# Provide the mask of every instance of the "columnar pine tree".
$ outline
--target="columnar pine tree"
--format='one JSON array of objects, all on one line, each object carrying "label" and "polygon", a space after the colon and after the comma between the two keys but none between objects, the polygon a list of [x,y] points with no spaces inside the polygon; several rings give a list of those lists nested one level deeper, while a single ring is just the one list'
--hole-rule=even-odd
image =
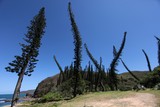
[{"label": "columnar pine tree", "polygon": [[74,73],[74,69],[73,64],[72,62],[69,68],[69,78],[73,78],[72,77]]},{"label": "columnar pine tree", "polygon": [[18,99],[22,82],[23,80],[24,75],[31,76],[31,74],[34,70],[36,64],[38,60],[36,59],[39,53],[39,48],[41,44],[41,40],[42,36],[44,33],[44,29],[46,25],[45,13],[45,9],[44,7],[40,9],[39,14],[35,16],[31,22],[30,21],[31,25],[28,27],[28,32],[25,36],[24,41],[25,39],[26,44],[20,44],[22,47],[22,52],[21,56],[15,56],[15,60],[8,64],[11,66],[6,67],[6,70],[9,72],[13,72],[17,73],[19,77],[16,85],[14,93],[12,98],[11,107],[13,107]]},{"label": "columnar pine tree", "polygon": [[93,66],[91,64],[90,71],[91,69],[90,77],[91,75],[90,80],[91,82],[90,91],[93,91],[93,87],[94,83],[95,74],[93,70]]},{"label": "columnar pine tree", "polygon": [[114,57],[110,65],[109,72],[109,76],[108,74],[109,78],[109,82],[110,84],[109,83],[111,90],[115,90],[116,89],[117,91],[117,86],[118,82],[117,75],[116,70],[117,72],[116,67],[118,65],[119,59],[120,57],[125,44],[126,38],[127,31],[126,33],[125,31],[124,36],[124,37],[120,48],[118,52],[117,53],[115,48],[114,46],[113,51]]},{"label": "columnar pine tree", "polygon": [[82,40],[80,34],[78,30],[78,28],[74,19],[74,16],[71,9],[71,3],[69,3],[68,7],[70,19],[72,28],[73,35],[74,41],[74,47],[75,45],[74,52],[74,77],[75,81],[73,90],[74,90],[73,92],[73,96],[76,97],[77,93],[77,89],[79,81],[81,81],[80,78],[81,80],[80,73],[81,67],[82,53],[81,55],[82,49]]},{"label": "columnar pine tree", "polygon": [[70,71],[68,66],[67,65],[64,69],[64,77],[63,82],[67,80],[69,80],[69,71]]},{"label": "columnar pine tree", "polygon": [[156,40],[157,39],[158,50],[157,54],[158,52],[158,63],[160,67],[160,39],[159,38],[155,36]]},{"label": "columnar pine tree", "polygon": [[148,66],[149,71],[152,72],[151,66],[150,63],[148,56],[144,50],[142,49],[143,54],[144,53]]}]

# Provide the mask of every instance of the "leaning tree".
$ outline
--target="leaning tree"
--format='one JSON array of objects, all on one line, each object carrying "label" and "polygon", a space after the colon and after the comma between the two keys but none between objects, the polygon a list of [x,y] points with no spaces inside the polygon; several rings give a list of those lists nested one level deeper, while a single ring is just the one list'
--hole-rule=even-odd
[{"label": "leaning tree", "polygon": [[14,92],[12,99],[11,106],[12,107],[14,106],[17,101],[19,96],[20,90],[24,75],[31,76],[31,74],[36,66],[38,60],[37,59],[38,53],[39,55],[39,50],[41,43],[41,39],[45,32],[44,29],[46,25],[45,12],[45,7],[41,8],[39,12],[33,19],[30,23],[31,25],[27,27],[28,29],[27,35],[26,33],[24,39],[25,43],[20,44],[22,53],[20,54],[22,55],[15,56],[15,60],[13,60],[10,64],[9,62],[9,66],[5,68],[7,72],[17,73],[19,78],[18,79]]}]

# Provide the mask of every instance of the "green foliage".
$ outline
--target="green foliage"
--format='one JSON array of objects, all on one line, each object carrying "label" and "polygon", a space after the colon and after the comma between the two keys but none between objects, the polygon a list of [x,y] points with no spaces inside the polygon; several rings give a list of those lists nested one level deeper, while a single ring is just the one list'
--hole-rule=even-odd
[{"label": "green foliage", "polygon": [[57,81],[57,86],[61,84],[64,80],[64,74],[62,68],[58,62],[56,58],[56,56],[54,56],[54,59],[60,71],[59,77]]},{"label": "green foliage", "polygon": [[117,67],[120,57],[122,53],[122,51],[125,45],[126,37],[127,32],[125,32],[124,35],[124,37],[121,45],[119,50],[117,52],[116,49],[117,48],[113,47],[113,53],[114,57],[110,65],[109,71],[108,74],[109,81],[109,85],[112,91],[113,90],[117,90],[118,80],[116,71],[117,71],[116,67]]},{"label": "green foliage", "polygon": [[151,66],[150,63],[148,56],[144,50],[142,50],[145,56],[148,66],[149,71],[152,72]]},{"label": "green foliage", "polygon": [[153,88],[156,84],[160,83],[160,66],[159,66],[155,68],[154,69],[152,72],[148,73],[148,75],[146,75],[146,76],[142,81],[141,83],[144,84],[145,87],[149,88]]},{"label": "green foliage", "polygon": [[31,23],[31,26],[26,27],[28,28],[28,32],[25,36],[24,41],[27,43],[23,44],[20,44],[22,48],[21,47],[22,51],[22,52],[21,56],[15,56],[15,60],[14,60],[10,63],[8,64],[11,66],[6,67],[6,70],[9,72],[14,72],[18,73],[18,75],[22,72],[21,70],[26,66],[28,66],[24,69],[27,69],[24,74],[30,76],[31,76],[31,74],[34,70],[36,64],[38,60],[35,58],[38,56],[39,52],[39,48],[41,44],[41,39],[44,33],[44,29],[46,25],[45,12],[45,8],[41,8],[41,10],[40,10],[38,15],[36,15],[30,23]]},{"label": "green foliage", "polygon": [[159,38],[155,36],[155,37],[157,40],[158,50],[157,55],[158,53],[158,63],[160,67],[160,39]]},{"label": "green foliage", "polygon": [[64,99],[71,99],[73,96],[73,92],[72,79],[70,79],[64,82],[60,85],[58,87],[58,91],[60,92]]},{"label": "green foliage", "polygon": [[[100,57],[100,65],[98,62],[93,56],[89,50],[86,43],[85,45],[84,43],[84,46],[86,50],[87,54],[97,69],[98,71],[99,72],[95,73],[95,91],[98,91],[98,86],[102,86],[103,84],[104,79],[106,78],[106,74],[102,72],[106,72],[102,69],[102,60]],[[102,78],[103,77],[105,78]],[[104,91],[104,88],[103,89]]]},{"label": "green foliage", "polygon": [[[75,94],[73,94],[74,92],[75,81],[74,83],[75,79],[74,77],[64,82],[60,85],[59,84],[58,91],[60,92],[64,99],[70,99],[74,97],[73,95]],[[78,77],[79,81],[77,83],[77,89],[76,87],[77,91],[76,89],[77,94],[79,94],[79,95],[84,93],[86,86],[86,84],[84,80],[79,78]]]},{"label": "green foliage", "polygon": [[24,75],[31,76],[31,75],[35,68],[38,60],[37,61],[37,57],[39,54],[39,49],[41,45],[41,41],[42,37],[44,34],[44,29],[46,25],[45,12],[45,7],[41,8],[39,12],[30,22],[31,25],[27,27],[28,29],[28,30],[27,34],[26,34],[24,39],[25,43],[20,44],[22,48],[21,47],[22,52],[21,55],[17,56],[15,56],[15,60],[13,60],[10,64],[9,62],[9,66],[5,68],[7,72],[17,73],[19,77],[16,85],[14,93],[12,98],[11,107],[13,107],[15,105],[16,101],[18,98],[20,91],[20,90]]},{"label": "green foliage", "polygon": [[74,16],[71,9],[71,4],[69,1],[68,8],[69,13],[72,29],[74,41],[74,47],[75,45],[74,52],[74,77],[75,79],[74,84],[75,82],[74,87],[74,92],[73,94],[75,98],[77,94],[78,89],[77,91],[78,84],[77,83],[82,80],[77,79],[82,77],[78,77],[82,75],[78,75],[81,73],[79,73],[81,68],[82,52],[82,40],[79,32],[78,27],[76,24],[75,19],[74,21]]},{"label": "green foliage", "polygon": [[54,101],[58,101],[63,99],[62,95],[58,92],[50,92],[48,93],[41,98],[38,102],[41,103]]},{"label": "green foliage", "polygon": [[91,60],[98,70],[101,70],[101,68],[99,64],[98,63],[98,62],[93,56],[89,50],[86,43],[85,45],[84,43],[84,46],[86,50],[87,54]]}]

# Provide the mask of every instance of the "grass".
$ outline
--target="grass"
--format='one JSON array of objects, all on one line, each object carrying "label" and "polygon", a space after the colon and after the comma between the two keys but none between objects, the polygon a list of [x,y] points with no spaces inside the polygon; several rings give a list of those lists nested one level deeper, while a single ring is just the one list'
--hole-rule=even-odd
[{"label": "grass", "polygon": [[[56,101],[44,103],[40,103],[28,102],[23,103],[23,105],[17,107],[75,107],[76,104],[76,107],[90,107],[85,105],[87,105],[87,102],[91,101],[95,102],[93,101],[102,101],[102,100],[104,101],[110,99],[116,99],[120,98],[129,97],[134,95],[136,95],[134,94],[138,92],[132,91],[110,91],[106,92],[101,92],[89,93],[84,95],[80,95],[75,98],[70,100]],[[138,93],[150,93],[155,95],[158,101],[160,101],[160,91],[152,90],[146,90],[144,91],[139,91]],[[157,102],[159,106],[160,106],[160,102]]]}]

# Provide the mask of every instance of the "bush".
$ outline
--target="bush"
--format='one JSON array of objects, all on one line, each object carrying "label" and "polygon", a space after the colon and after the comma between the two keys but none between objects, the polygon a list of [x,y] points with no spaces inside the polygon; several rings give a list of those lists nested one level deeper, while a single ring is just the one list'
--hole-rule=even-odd
[{"label": "bush", "polygon": [[61,93],[62,97],[65,99],[71,99],[73,97],[73,93],[72,80],[70,79],[64,82],[59,86],[58,87],[58,92]]},{"label": "bush", "polygon": [[145,75],[145,77],[142,81],[141,83],[146,87],[149,88],[153,88],[156,84],[160,83],[160,66],[159,66],[155,68],[154,69],[151,73],[150,71],[146,77]]},{"label": "bush", "polygon": [[[74,89],[73,91],[74,87],[73,89],[74,85],[74,78],[72,78],[62,83],[58,88],[58,92],[61,93],[62,97],[65,99],[69,99],[73,98],[73,93]],[[86,87],[85,82],[85,81],[81,79],[81,80],[78,81],[77,94],[83,94],[85,90]]]},{"label": "bush", "polygon": [[42,97],[39,101],[41,103],[54,101],[58,101],[63,99],[62,95],[60,93],[56,92],[50,92],[48,93]]},{"label": "bush", "polygon": [[120,91],[125,91],[132,90],[132,87],[129,85],[120,84],[119,83],[118,88]]}]

